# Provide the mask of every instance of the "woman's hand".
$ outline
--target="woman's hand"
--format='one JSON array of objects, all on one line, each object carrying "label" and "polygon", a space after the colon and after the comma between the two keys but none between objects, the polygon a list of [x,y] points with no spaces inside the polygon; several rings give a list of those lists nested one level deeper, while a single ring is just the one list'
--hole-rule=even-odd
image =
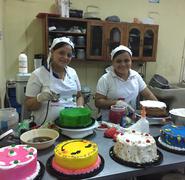
[{"label": "woman's hand", "polygon": [[53,95],[52,94],[49,88],[48,87],[44,87],[42,92],[37,95],[37,101],[40,102],[52,100]]}]

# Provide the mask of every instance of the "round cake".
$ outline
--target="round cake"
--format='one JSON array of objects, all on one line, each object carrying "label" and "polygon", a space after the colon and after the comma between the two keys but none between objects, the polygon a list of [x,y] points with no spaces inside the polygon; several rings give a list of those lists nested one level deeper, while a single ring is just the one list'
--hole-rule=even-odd
[{"label": "round cake", "polygon": [[156,142],[155,141],[153,137],[149,134],[145,133],[141,133],[134,130],[126,132],[123,134],[118,134],[116,140],[116,142],[113,148],[113,151],[116,156],[121,159],[125,161],[130,162],[142,164],[155,161],[157,159],[158,159]]},{"label": "round cake", "polygon": [[64,174],[70,175],[74,175],[85,174],[93,171],[99,167],[101,163],[101,160],[98,154],[98,148],[97,144],[91,141],[79,139],[75,139],[77,140],[68,140],[61,143],[56,146],[54,150],[54,157],[52,161],[52,167],[56,170]]},{"label": "round cake", "polygon": [[141,103],[142,107],[145,107],[146,113],[147,116],[160,117],[167,116],[167,114],[166,107],[167,107],[165,103],[163,102],[151,100],[147,100],[143,101],[140,101],[140,105]]},{"label": "round cake", "polygon": [[10,180],[10,179],[14,180],[27,179],[34,179],[38,174],[40,170],[40,165],[38,161],[37,163],[37,149],[34,148],[27,145],[10,145],[12,146],[8,146],[0,148],[0,179],[5,180]]},{"label": "round cake", "polygon": [[185,126],[177,126],[168,124],[164,126],[163,126],[161,130],[159,141],[161,144],[171,149],[177,150],[181,150],[185,151]]},{"label": "round cake", "polygon": [[84,128],[92,124],[91,111],[89,108],[67,108],[60,111],[60,115],[58,123],[61,127],[74,128]]}]

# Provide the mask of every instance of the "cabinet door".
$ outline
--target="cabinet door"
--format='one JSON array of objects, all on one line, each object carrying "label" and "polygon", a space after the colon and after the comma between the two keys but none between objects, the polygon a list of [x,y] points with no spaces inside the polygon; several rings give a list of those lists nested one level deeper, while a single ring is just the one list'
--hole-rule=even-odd
[{"label": "cabinet door", "polygon": [[146,61],[155,61],[156,59],[157,44],[158,30],[158,26],[156,25],[135,24],[129,24],[128,27],[128,47],[132,50],[133,56],[133,60]]},{"label": "cabinet door", "polygon": [[142,55],[145,61],[155,61],[156,59],[156,53],[158,34],[158,26],[154,26],[146,25],[144,26],[143,35],[143,42]]},{"label": "cabinet door", "polygon": [[112,50],[116,47],[120,45],[126,45],[126,24],[116,23],[107,23],[105,27],[106,31],[105,36],[106,34],[106,40],[105,44],[106,48],[107,60],[110,60],[110,54]]},{"label": "cabinet door", "polygon": [[87,59],[101,60],[104,60],[105,58],[105,50],[104,41],[105,43],[104,23],[99,21],[91,20],[92,21],[88,21],[87,30],[87,55],[86,53]]},{"label": "cabinet door", "polygon": [[131,50],[133,55],[133,60],[137,60],[141,58],[142,50],[141,51],[142,39],[142,31],[143,29],[141,25],[139,24],[129,24],[128,27],[128,46]]}]

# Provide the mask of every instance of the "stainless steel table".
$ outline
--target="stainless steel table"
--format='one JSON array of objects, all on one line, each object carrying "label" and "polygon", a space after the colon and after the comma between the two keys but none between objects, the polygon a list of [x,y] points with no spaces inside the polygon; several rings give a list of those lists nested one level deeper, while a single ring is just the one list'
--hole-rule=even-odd
[{"label": "stainless steel table", "polygon": [[[99,153],[101,154],[105,161],[104,169],[97,175],[88,179],[107,179],[105,180],[114,179],[122,179],[128,177],[139,176],[144,175],[166,171],[174,169],[181,168],[185,167],[185,155],[182,155],[171,153],[161,149],[159,149],[163,154],[163,161],[160,165],[152,167],[146,168],[140,169],[142,168],[133,168],[129,167],[119,164],[110,158],[109,154],[109,150],[111,146],[112,147],[114,143],[112,139],[104,138],[103,135],[103,131],[95,130],[95,135],[86,138],[86,139],[91,140],[97,143],[99,148]],[[45,150],[43,150],[38,152],[39,155],[38,158],[45,166],[47,161],[47,160],[53,153],[54,146],[50,148]],[[151,129],[151,134],[154,136],[158,136],[159,134],[160,127],[158,126],[153,126],[149,129]],[[43,179],[46,180],[51,180],[56,179],[55,177],[50,175],[46,169]],[[66,140],[66,137],[61,136],[57,142],[56,143],[56,144],[60,142],[61,141]]]}]

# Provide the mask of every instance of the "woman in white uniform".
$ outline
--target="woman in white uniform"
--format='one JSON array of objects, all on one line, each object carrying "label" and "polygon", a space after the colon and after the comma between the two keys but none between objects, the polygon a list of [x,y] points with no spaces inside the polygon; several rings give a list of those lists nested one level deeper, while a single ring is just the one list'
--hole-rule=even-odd
[{"label": "woman in white uniform", "polygon": [[60,110],[66,107],[70,107],[83,106],[84,102],[83,97],[81,93],[81,86],[76,71],[72,68],[68,66],[72,58],[74,49],[74,44],[69,40],[71,39],[64,37],[54,39],[52,44],[50,50],[47,61],[47,67],[43,66],[33,71],[31,76],[27,84],[26,91],[26,99],[25,104],[27,109],[31,111],[34,118],[34,122],[38,125],[42,125],[46,123],[54,121],[59,115]]},{"label": "woman in white uniform", "polygon": [[120,104],[120,99],[125,101],[125,102],[130,104],[133,108],[136,108],[136,100],[139,94],[141,94],[145,99],[152,100],[157,100],[157,99],[153,94],[147,87],[141,76],[135,71],[131,69],[132,61],[132,53],[131,51],[128,47],[121,45],[112,50],[111,54],[112,66],[108,68],[107,73],[104,74],[99,80],[97,84],[95,99],[95,104],[97,108],[99,108],[102,116],[102,120],[107,121],[108,121],[109,111],[111,105]]}]

